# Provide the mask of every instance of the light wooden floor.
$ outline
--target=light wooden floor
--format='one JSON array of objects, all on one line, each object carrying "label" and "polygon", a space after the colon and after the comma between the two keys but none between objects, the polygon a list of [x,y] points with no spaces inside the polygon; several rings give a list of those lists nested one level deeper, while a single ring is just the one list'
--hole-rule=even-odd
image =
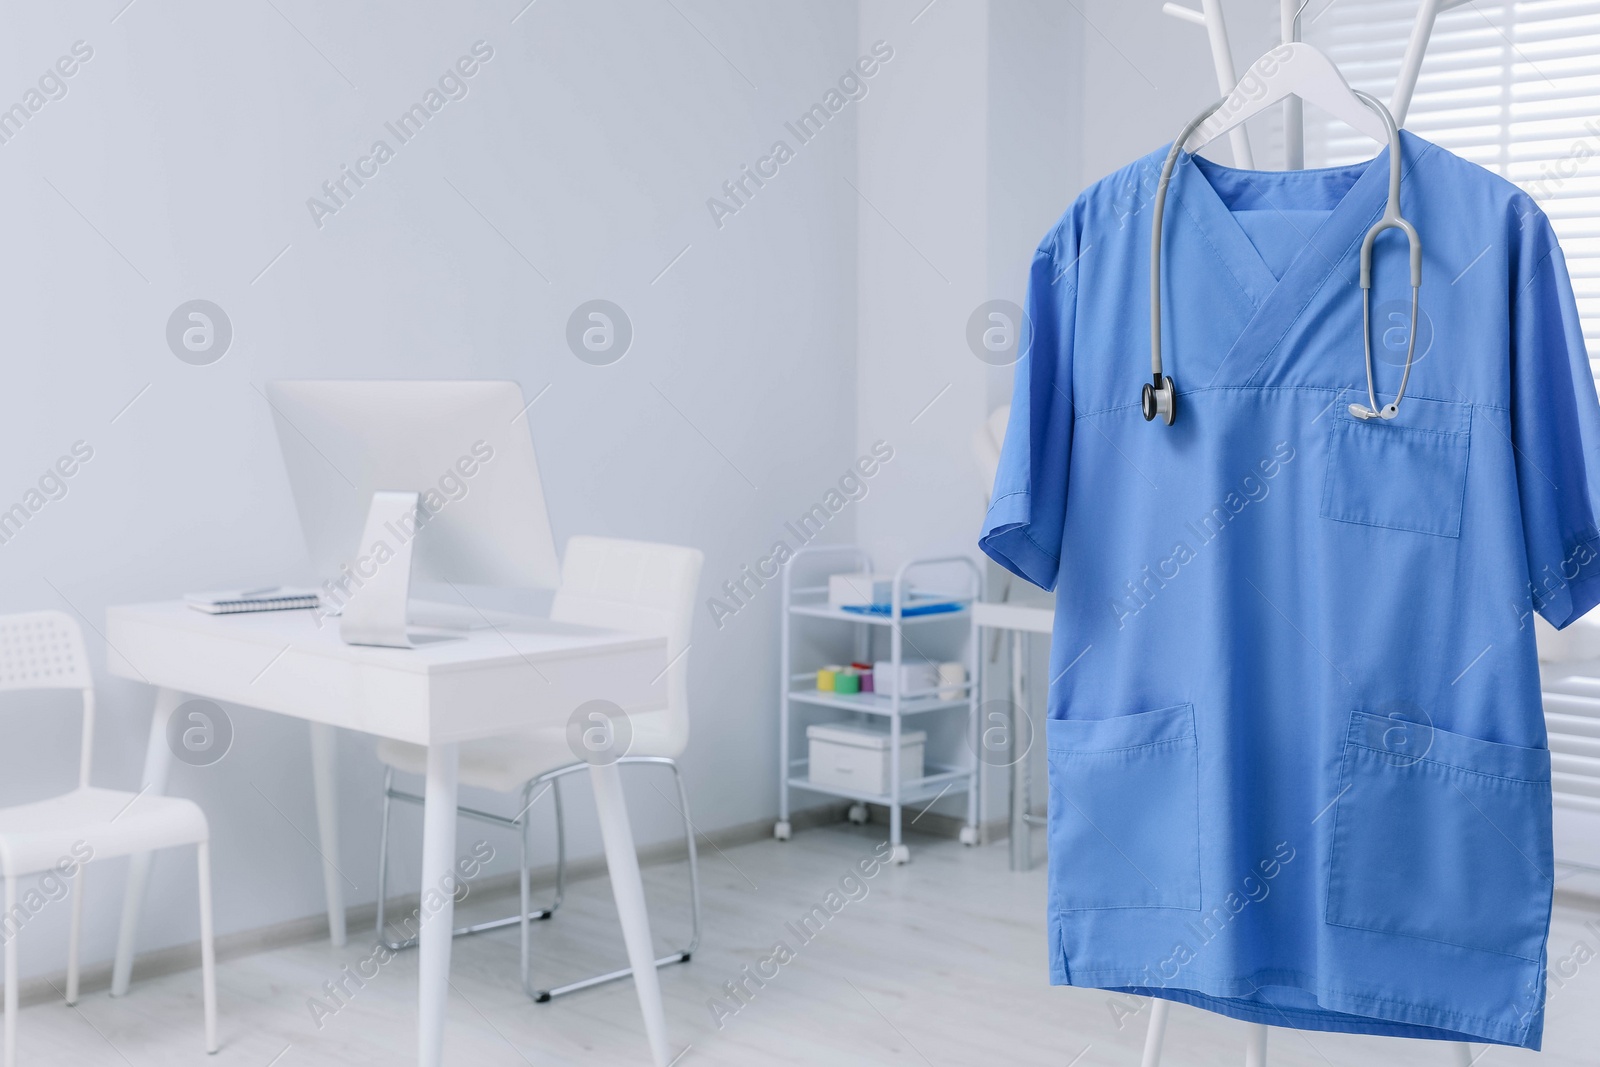
[{"label": "light wooden floor", "polygon": [[[1046,984],[1042,871],[1012,875],[1003,845],[968,850],[948,841],[911,837],[914,863],[871,879],[864,898],[848,903],[804,946],[785,928],[825,897],[880,838],[880,827],[840,827],[801,832],[787,845],[769,841],[702,854],[706,937],[693,962],[662,972],[670,1035],[684,1065],[1038,1065],[1052,1067],[1137,1067],[1147,1013],[1118,1025],[1105,992],[1052,988]],[[219,968],[220,1054],[203,1054],[198,972],[135,981],[129,996],[113,1002],[104,992],[86,996],[76,1009],[45,1003],[20,1013],[20,1061],[22,1065],[309,1067],[313,1065],[402,1065],[414,1062],[416,953],[398,955],[318,1029],[306,1001],[370,950],[355,944],[336,952],[323,941],[227,962]],[[454,1065],[643,1064],[646,1050],[631,985],[622,983],[545,1006],[530,1003],[517,988],[515,928],[456,942],[446,1059]],[[607,884],[591,880],[572,886],[557,919],[535,926],[542,982],[619,965],[623,955]],[[1566,1067],[1600,1063],[1600,962],[1589,961],[1551,998],[1543,1056],[1495,1047],[1478,1059],[1480,1067],[1517,1064]],[[1378,1064],[1450,1065],[1445,1050],[1430,1043],[1273,1029],[1269,1054],[1273,1067],[1371,1067]],[[1241,1025],[1187,1006],[1174,1006],[1167,1044],[1166,1067],[1241,1064]],[[706,1003],[782,938],[796,955],[737,1013],[716,1027]],[[685,935],[686,888],[681,864],[646,870],[659,946]],[[1600,914],[1558,905],[1550,959],[1568,956],[1578,940],[1600,950]],[[467,915],[501,912],[506,901],[468,901]]]}]

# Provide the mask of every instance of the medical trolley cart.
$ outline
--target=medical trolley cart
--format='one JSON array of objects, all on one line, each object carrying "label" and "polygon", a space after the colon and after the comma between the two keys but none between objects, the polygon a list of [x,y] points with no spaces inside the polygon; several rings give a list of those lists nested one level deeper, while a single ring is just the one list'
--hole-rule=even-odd
[{"label": "medical trolley cart", "polygon": [[[930,805],[946,795],[966,793],[966,821],[958,836],[964,845],[978,844],[978,803],[981,790],[978,739],[981,649],[972,608],[983,596],[983,573],[972,560],[962,556],[916,559],[901,565],[893,575],[891,602],[882,613],[852,611],[829,606],[828,579],[833,574],[874,573],[869,555],[853,545],[821,545],[799,548],[783,567],[781,624],[779,816],[773,832],[778,840],[790,839],[790,791],[799,790],[852,800],[848,818],[857,824],[867,822],[869,802],[888,807],[893,862],[906,863],[911,855],[902,840],[902,810],[905,805]],[[809,759],[792,755],[798,727],[803,742],[804,726],[817,721],[845,721],[839,713],[852,713],[859,721],[888,720],[889,785],[886,793],[868,793],[809,780]],[[886,628],[893,676],[901,679],[905,652],[930,661],[934,647],[947,648],[957,624],[965,634],[965,681],[902,692],[899,684],[891,692],[843,693],[818,690],[816,680],[820,648],[853,647],[855,660],[871,661],[874,635]],[[901,781],[899,752],[906,719],[916,717],[920,723],[936,722],[940,714],[961,714],[965,752],[942,760],[931,745],[921,778]],[[928,573],[963,575],[962,590],[912,590],[910,577]],[[849,624],[851,646],[839,636],[818,631]],[[929,729],[930,743],[938,731]]]}]

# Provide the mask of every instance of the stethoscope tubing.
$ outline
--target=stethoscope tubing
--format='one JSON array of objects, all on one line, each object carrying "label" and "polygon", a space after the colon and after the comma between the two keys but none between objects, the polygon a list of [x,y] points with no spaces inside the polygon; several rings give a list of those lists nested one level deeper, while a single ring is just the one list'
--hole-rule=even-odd
[{"label": "stethoscope tubing", "polygon": [[1150,316],[1152,376],[1158,385],[1163,373],[1161,347],[1161,250],[1166,198],[1176,163],[1185,145],[1195,130],[1226,103],[1227,96],[1216,101],[1188,123],[1170,148],[1163,165],[1155,196],[1153,210],[1150,263],[1151,311]]},{"label": "stethoscope tubing", "polygon": [[[1384,121],[1389,143],[1388,195],[1383,215],[1364,235],[1359,254],[1364,358],[1370,405],[1350,404],[1350,413],[1358,419],[1394,419],[1409,381],[1414,356],[1421,275],[1422,245],[1416,229],[1400,212],[1400,193],[1402,164],[1400,139],[1396,123],[1385,105],[1371,94],[1356,90],[1355,95]],[[1412,295],[1407,353],[1401,382],[1394,400],[1382,409],[1378,405],[1371,341],[1370,302],[1374,242],[1386,229],[1399,229],[1407,237]],[[1161,251],[1166,198],[1175,168],[1192,133],[1227,102],[1224,96],[1191,120],[1172,144],[1163,163],[1153,206],[1150,261],[1150,330],[1152,383],[1143,387],[1141,405],[1147,422],[1160,413],[1169,426],[1174,421],[1176,402],[1175,387],[1163,369],[1161,325]]]}]

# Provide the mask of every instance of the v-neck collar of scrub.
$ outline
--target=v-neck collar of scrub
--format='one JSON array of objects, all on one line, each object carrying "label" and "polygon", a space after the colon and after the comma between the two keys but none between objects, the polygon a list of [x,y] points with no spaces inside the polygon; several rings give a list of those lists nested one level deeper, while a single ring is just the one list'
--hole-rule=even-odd
[{"label": "v-neck collar of scrub", "polygon": [[[1206,385],[1222,382],[1222,371],[1254,351],[1257,355],[1247,363],[1252,379],[1292,324],[1335,275],[1354,291],[1358,283],[1357,266],[1351,258],[1369,227],[1377,220],[1387,199],[1389,149],[1388,145],[1368,161],[1332,168],[1294,172],[1246,171],[1208,163],[1211,168],[1250,177],[1258,175],[1263,183],[1280,181],[1284,174],[1308,175],[1359,171],[1358,176],[1302,247],[1280,279],[1274,276],[1246,232],[1189,153],[1181,153],[1174,180],[1179,201],[1215,247],[1226,268],[1255,307],[1254,313]],[[1403,177],[1432,146],[1404,130],[1400,131]]]}]

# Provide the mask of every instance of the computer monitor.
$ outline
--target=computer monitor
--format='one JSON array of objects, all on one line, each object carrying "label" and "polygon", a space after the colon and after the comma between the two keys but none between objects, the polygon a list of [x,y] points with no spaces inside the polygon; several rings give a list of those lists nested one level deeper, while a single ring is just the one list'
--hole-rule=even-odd
[{"label": "computer monitor", "polygon": [[[326,603],[343,608],[359,591],[385,584],[394,589],[403,566],[402,604],[411,577],[430,581],[549,589],[559,585],[559,566],[520,386],[510,381],[303,380],[270,382],[266,389],[306,542]],[[413,521],[392,509],[396,493],[417,493]]]}]

